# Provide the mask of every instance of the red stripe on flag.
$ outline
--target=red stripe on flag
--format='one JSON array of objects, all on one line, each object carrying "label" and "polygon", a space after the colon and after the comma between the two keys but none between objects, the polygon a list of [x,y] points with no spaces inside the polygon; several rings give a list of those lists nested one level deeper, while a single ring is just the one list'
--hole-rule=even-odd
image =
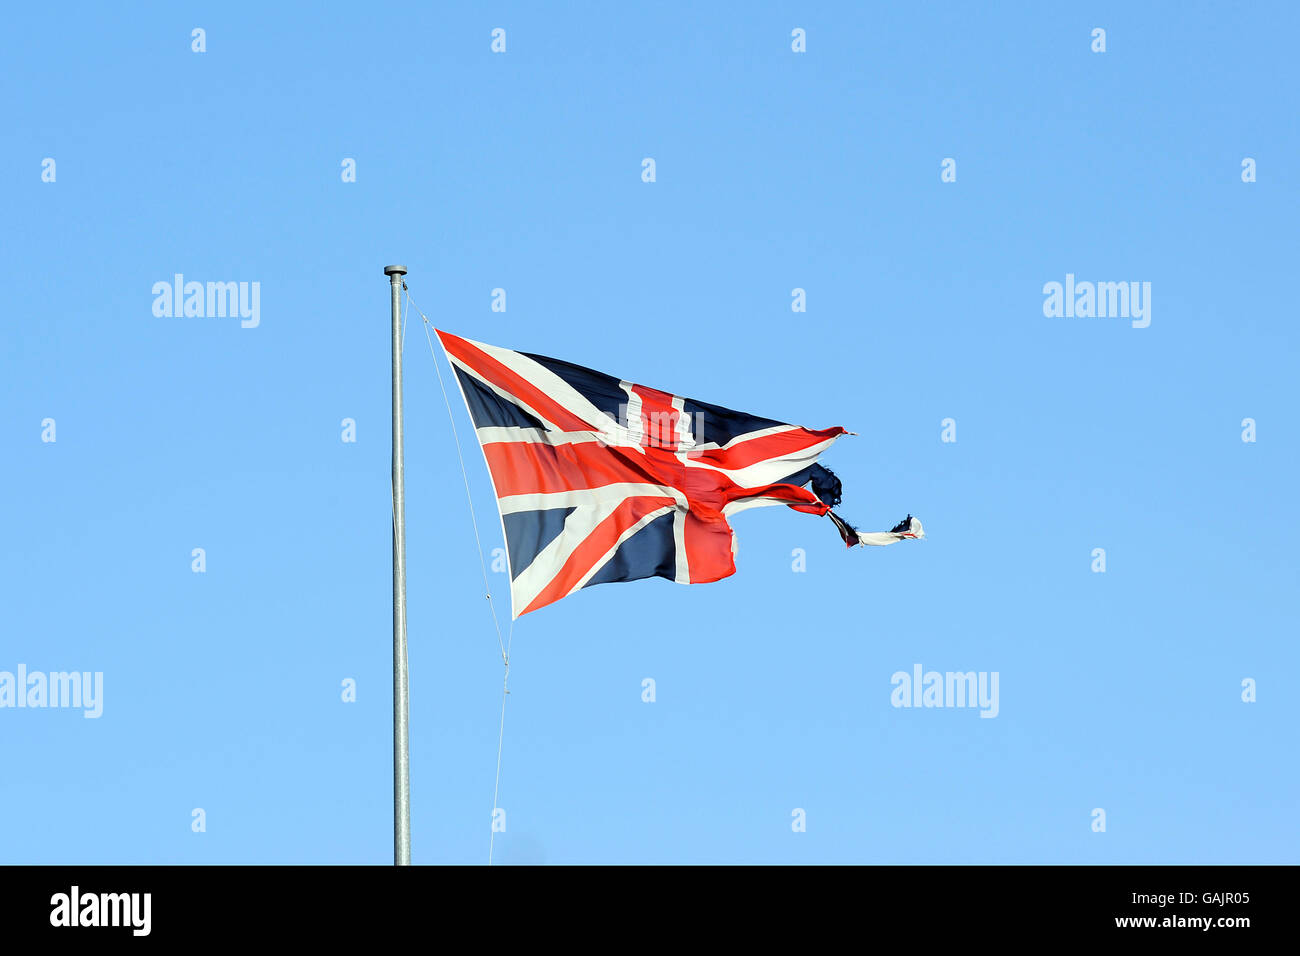
[{"label": "red stripe on flag", "polygon": [[673,486],[672,474],[656,474],[640,454],[604,446],[596,442],[553,445],[537,442],[488,442],[483,448],[498,494],[502,496],[544,493],[596,488],[617,483],[643,483]]},{"label": "red stripe on flag", "polygon": [[820,516],[830,510],[830,506],[824,503],[809,489],[785,483],[776,483],[752,488],[741,488],[734,486],[724,493],[728,502],[755,497],[763,497],[775,499],[785,503],[795,510]]},{"label": "red stripe on flag", "polygon": [[690,458],[716,467],[735,470],[772,459],[784,457],[847,433],[844,428],[837,426],[821,430],[794,428],[788,431],[741,441],[728,448],[689,452]]},{"label": "red stripe on flag", "polygon": [[734,559],[734,532],[722,515],[703,517],[691,511],[686,515],[684,524],[685,548],[691,584],[713,582],[734,574],[736,570]]}]

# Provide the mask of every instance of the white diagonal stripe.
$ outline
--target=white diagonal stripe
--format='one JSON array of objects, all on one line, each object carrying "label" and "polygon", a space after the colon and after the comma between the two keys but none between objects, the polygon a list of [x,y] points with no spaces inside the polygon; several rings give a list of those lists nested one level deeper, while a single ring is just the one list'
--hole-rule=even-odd
[{"label": "white diagonal stripe", "polygon": [[782,457],[768,459],[737,469],[728,469],[688,456],[681,458],[688,467],[706,468],[725,475],[742,488],[755,487],[777,482],[811,465],[836,439],[831,438],[808,447],[794,451]]},{"label": "white diagonal stripe", "polygon": [[[593,431],[615,434],[618,424],[616,420],[598,408],[564,379],[541,364],[518,352],[484,343],[466,339],[471,344],[516,373],[580,419],[592,427]],[[511,396],[517,402],[517,397]]]}]

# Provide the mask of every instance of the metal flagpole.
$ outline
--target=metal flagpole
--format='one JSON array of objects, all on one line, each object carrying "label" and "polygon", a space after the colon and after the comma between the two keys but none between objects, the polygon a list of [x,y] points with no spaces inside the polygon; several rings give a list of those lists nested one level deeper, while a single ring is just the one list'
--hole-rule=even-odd
[{"label": "metal flagpole", "polygon": [[410,865],[409,714],[409,695],[407,651],[405,558],[402,351],[402,334],[400,319],[400,294],[407,269],[401,265],[389,265],[384,268],[384,274],[390,277],[392,328],[392,477],[393,523],[393,684],[394,744],[394,865]]}]

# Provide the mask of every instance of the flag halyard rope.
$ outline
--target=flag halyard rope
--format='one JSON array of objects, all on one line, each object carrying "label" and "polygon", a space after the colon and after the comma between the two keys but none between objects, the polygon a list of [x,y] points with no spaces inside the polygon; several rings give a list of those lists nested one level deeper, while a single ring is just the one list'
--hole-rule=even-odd
[{"label": "flag halyard rope", "polygon": [[[492,865],[495,833],[495,818],[501,775],[506,699],[509,694],[508,685],[514,621],[511,620],[506,636],[503,640],[487,571],[481,538],[477,523],[473,501],[457,427],[431,336],[431,324],[427,316],[413,301],[408,288],[403,282],[408,308],[413,308],[420,315],[441,391],[448,414],[466,493],[473,531],[479,556],[485,592],[497,638],[504,669],[496,767],[492,807],[493,823],[489,843],[488,866]],[[403,327],[403,343],[405,332],[405,321]]]}]

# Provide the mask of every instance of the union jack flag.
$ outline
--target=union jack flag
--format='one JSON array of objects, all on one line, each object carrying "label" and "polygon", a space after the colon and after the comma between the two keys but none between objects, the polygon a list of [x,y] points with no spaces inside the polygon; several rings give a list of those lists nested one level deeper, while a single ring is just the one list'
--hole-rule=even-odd
[{"label": "union jack flag", "polygon": [[860,534],[830,510],[840,499],[840,481],[816,460],[846,430],[840,427],[812,430],[677,396],[556,359],[506,349],[436,331],[453,368],[488,466],[502,522],[511,587],[512,618],[534,611],[590,585],[660,576],[683,584],[713,582],[735,573],[735,537],[727,518],[746,508],[782,504],[803,512],[831,517],[847,544],[881,544],[923,536],[918,522],[910,516],[888,533]]}]

